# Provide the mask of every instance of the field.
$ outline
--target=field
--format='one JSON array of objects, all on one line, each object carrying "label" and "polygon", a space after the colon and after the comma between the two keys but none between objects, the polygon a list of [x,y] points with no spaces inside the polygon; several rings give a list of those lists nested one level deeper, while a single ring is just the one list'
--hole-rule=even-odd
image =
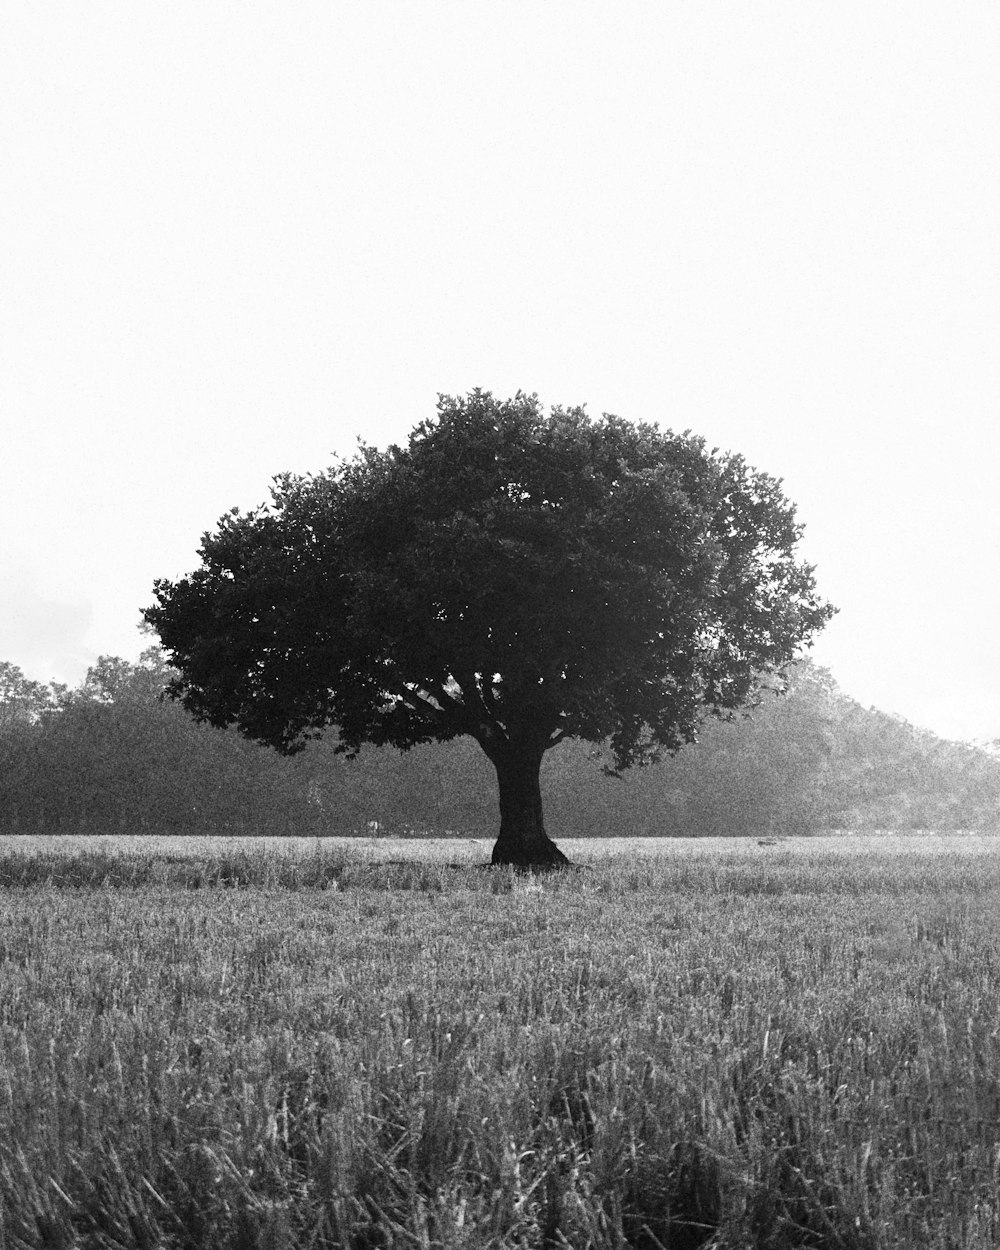
[{"label": "field", "polygon": [[771,1248],[994,1247],[1000,1234],[1000,843],[972,836],[787,840],[560,843],[583,868],[535,878],[481,869],[488,843],[0,838],[0,1250],[35,1248],[465,1247]]}]

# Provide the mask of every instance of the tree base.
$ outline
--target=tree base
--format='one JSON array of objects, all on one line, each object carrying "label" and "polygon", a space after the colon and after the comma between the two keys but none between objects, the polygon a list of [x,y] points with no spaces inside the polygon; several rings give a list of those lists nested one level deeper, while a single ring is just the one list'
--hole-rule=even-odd
[{"label": "tree base", "polygon": [[499,839],[492,850],[491,867],[508,866],[520,871],[532,872],[557,870],[571,866],[570,861],[555,844],[546,838],[544,841],[534,842],[528,845],[504,845]]}]

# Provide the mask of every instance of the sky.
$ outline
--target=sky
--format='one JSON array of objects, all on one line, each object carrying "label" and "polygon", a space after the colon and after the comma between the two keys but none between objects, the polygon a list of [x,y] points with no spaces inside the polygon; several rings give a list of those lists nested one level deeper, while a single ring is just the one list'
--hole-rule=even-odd
[{"label": "sky", "polygon": [[153,601],[153,581],[193,571],[200,537],[229,509],[262,503],[275,473],[320,471],[357,444],[400,442],[444,394],[536,392],[546,405],[574,405],[696,433],[781,479],[805,529],[799,552],[816,567],[819,590],[841,609],[811,652],[849,695],[950,738],[1000,738],[998,475],[1000,447],[1000,7],[994,0],[789,2],[692,0],[391,0],[165,4],[7,0],[0,14],[0,503],[0,656],[36,679],[77,683],[99,654],[139,656],[139,611]]}]

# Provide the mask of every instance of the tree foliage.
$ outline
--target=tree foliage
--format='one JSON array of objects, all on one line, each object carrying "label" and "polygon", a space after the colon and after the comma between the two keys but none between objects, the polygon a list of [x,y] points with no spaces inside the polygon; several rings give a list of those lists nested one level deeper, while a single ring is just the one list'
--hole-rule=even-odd
[{"label": "tree foliage", "polygon": [[303,830],[308,812],[306,789],[282,762],[234,733],[220,733],[199,725],[177,705],[160,698],[171,673],[161,649],[148,647],[137,664],[112,656],[100,656],[77,689],[36,687],[50,692],[33,716],[14,718],[23,706],[18,694],[0,687],[0,726],[12,722],[14,726],[0,736],[0,817],[8,828],[46,832],[286,832]]},{"label": "tree foliage", "polygon": [[405,747],[466,733],[484,737],[527,724],[549,744],[568,736],[610,741],[620,769],[692,740],[704,707],[723,712],[743,706],[755,691],[762,671],[779,669],[831,614],[815,595],[811,569],[793,558],[800,530],[776,480],[748,468],[740,457],[706,453],[703,440],[609,417],[593,422],[578,408],[544,417],[534,396],[501,403],[478,391],[466,400],[441,398],[438,420],[418,426],[406,448],[363,448],[356,459],[315,477],[281,476],[269,505],[245,516],[234,510],[202,544],[203,568],[177,583],[157,582],[158,606],[146,612],[182,672],[172,686],[194,713],[286,751],[301,747],[310,732],[335,723],[347,748],[367,742]]},{"label": "tree foliage", "polygon": [[56,705],[61,688],[29,679],[18,666],[10,662],[0,660],[0,733],[37,721],[43,713]]},{"label": "tree foliage", "polygon": [[404,447],[368,448],[317,476],[276,478],[270,504],[245,515],[234,509],[201,544],[201,567],[186,579],[156,583],[157,604],[145,612],[179,671],[170,688],[197,717],[291,753],[329,725],[337,725],[342,749],[356,753],[365,742],[402,748],[469,734],[497,767],[502,823],[496,859],[527,863],[560,858],[543,831],[538,777],[543,753],[569,737],[608,742],[616,771],[650,761],[693,740],[704,714],[726,715],[754,700],[762,675],[778,673],[833,613],[816,595],[813,570],[794,554],[801,530],[778,481],[734,456],[707,451],[703,439],[609,416],[594,421],[581,409],[556,408],[546,417],[534,395],[503,401],[479,390],[464,398],[441,397],[436,417],[417,426]]}]

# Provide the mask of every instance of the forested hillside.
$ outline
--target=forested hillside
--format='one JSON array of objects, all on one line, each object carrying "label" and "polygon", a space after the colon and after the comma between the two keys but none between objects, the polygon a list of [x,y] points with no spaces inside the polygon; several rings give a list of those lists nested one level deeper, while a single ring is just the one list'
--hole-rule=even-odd
[{"label": "forested hillside", "polygon": [[[158,698],[170,671],[154,646],[136,664],[103,656],[76,690],[29,681],[14,665],[0,662],[0,832],[209,832],[310,834],[450,832],[494,837],[497,825],[495,776],[477,744],[468,739],[401,752],[368,747],[354,761],[335,754],[334,733],[289,760],[230,733],[198,725],[176,704]],[[548,825],[553,837],[809,834],[831,829],[993,829],[1000,826],[1000,761],[984,750],[940,739],[884,712],[865,709],[840,691],[828,673],[806,661],[797,665],[786,697],[766,696],[751,718],[705,723],[699,742],[653,767],[609,777],[591,747],[570,740],[549,753],[542,771]]]}]

